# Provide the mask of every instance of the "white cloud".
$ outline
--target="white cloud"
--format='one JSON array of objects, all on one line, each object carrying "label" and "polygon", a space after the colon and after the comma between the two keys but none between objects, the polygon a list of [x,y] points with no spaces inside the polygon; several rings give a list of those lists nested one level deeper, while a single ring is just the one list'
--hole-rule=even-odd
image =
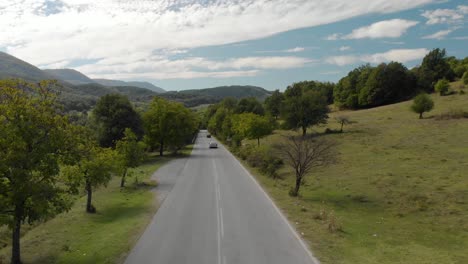
[{"label": "white cloud", "polygon": [[428,19],[427,20],[426,24],[430,25],[437,24],[453,24],[462,23],[465,15],[468,14],[468,6],[464,5],[460,5],[455,9],[443,9],[429,10],[422,13],[423,18],[424,17]]},{"label": "white cloud", "polygon": [[409,20],[399,19],[393,19],[391,20],[387,20],[374,23],[368,26],[362,27],[354,30],[349,34],[342,37],[344,39],[358,39],[369,38],[373,39],[380,38],[396,38],[400,37],[407,32],[408,29],[418,24],[418,22]]},{"label": "white cloud", "polygon": [[349,46],[343,46],[338,49],[341,51],[346,51],[351,49],[351,47]]},{"label": "white cloud", "polygon": [[291,49],[285,50],[285,52],[290,53],[295,53],[304,51],[306,49],[303,47],[296,47]]},{"label": "white cloud", "polygon": [[437,0],[374,0],[370,5],[367,0],[344,1],[334,0],[324,4],[322,0],[298,0],[286,2],[282,0],[238,0],[234,1],[222,0],[187,0],[183,1],[167,0],[161,1],[139,0],[59,0],[52,2],[45,0],[24,0],[20,1],[0,0],[0,47],[13,55],[37,65],[62,65],[66,61],[72,63],[77,60],[111,60],[118,57],[122,68],[129,72],[139,60],[161,59],[160,56],[168,56],[166,51],[183,51],[198,47],[227,44],[262,38],[286,31],[336,22],[362,15],[390,13],[414,8]]},{"label": "white cloud", "polygon": [[449,29],[447,30],[442,30],[437,32],[433,34],[428,35],[423,37],[423,39],[436,39],[440,40],[443,39],[452,32],[455,30]]},{"label": "white cloud", "polygon": [[338,33],[333,33],[335,34],[332,34],[326,37],[325,39],[328,40],[337,40],[341,38],[342,34]]},{"label": "white cloud", "polygon": [[371,63],[376,64],[380,63],[385,62],[395,61],[403,63],[423,58],[429,51],[428,49],[422,48],[420,49],[396,49],[390,50],[386,52],[381,53],[358,55],[332,56],[325,59],[327,63],[336,65],[341,66],[358,63]]},{"label": "white cloud", "polygon": [[462,36],[458,37],[454,37],[454,39],[459,40],[468,40],[468,36]]},{"label": "white cloud", "polygon": [[330,64],[338,65],[339,66],[343,66],[356,63],[360,61],[359,57],[358,57],[354,55],[346,55],[342,56],[333,56],[326,58],[326,60],[325,61]]},{"label": "white cloud", "polygon": [[202,76],[208,77],[237,76],[251,76],[260,72],[260,70],[279,69],[286,69],[303,67],[316,61],[310,59],[291,56],[251,57],[234,58],[222,61],[216,61],[198,57],[192,57],[175,60],[155,56],[150,58],[141,59],[133,62],[125,63],[121,62],[124,58],[103,59],[95,63],[81,66],[74,69],[96,78],[109,78],[109,76],[119,77],[124,79],[142,77],[149,78],[148,76],[158,77],[158,79],[187,78],[190,76],[198,78]]}]

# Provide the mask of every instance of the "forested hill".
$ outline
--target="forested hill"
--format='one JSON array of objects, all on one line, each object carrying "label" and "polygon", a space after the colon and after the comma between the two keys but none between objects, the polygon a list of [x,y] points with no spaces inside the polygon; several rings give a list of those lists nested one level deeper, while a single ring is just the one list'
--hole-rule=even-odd
[{"label": "forested hill", "polygon": [[65,81],[70,83],[74,85],[79,85],[86,84],[95,83],[94,81],[85,75],[78,71],[71,69],[44,69],[46,70],[42,70],[57,79]]},{"label": "forested hill", "polygon": [[102,85],[107,86],[112,86],[116,87],[125,86],[130,87],[128,86],[143,88],[151,90],[158,93],[162,93],[167,92],[162,88],[154,85],[148,82],[132,81],[109,80],[107,79],[93,79],[93,81]]},{"label": "forested hill", "polygon": [[13,78],[17,78],[22,79],[28,81],[33,81],[35,82],[40,80],[49,79],[54,79],[54,77],[34,66],[26,62],[8,54],[0,51],[0,79]]},{"label": "forested hill", "polygon": [[177,92],[167,92],[161,95],[160,96],[170,100],[177,101],[182,103],[188,107],[194,107],[200,105],[207,104],[211,104],[220,102],[223,98],[231,97],[239,99],[244,98],[253,97],[261,101],[267,98],[271,93],[271,92],[260,87],[252,86],[243,86],[235,85],[233,86],[222,86],[218,87],[201,89],[197,90],[185,90]]}]

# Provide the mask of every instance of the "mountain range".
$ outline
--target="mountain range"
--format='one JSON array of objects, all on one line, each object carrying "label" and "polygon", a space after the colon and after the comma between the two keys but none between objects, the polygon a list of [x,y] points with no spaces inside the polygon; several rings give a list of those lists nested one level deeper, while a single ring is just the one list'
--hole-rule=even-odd
[{"label": "mountain range", "polygon": [[106,94],[115,93],[126,95],[133,102],[137,104],[146,104],[155,96],[159,96],[164,98],[182,103],[188,107],[194,107],[199,105],[216,103],[227,97],[241,98],[252,97],[262,100],[269,96],[271,92],[260,87],[252,86],[226,86],[194,90],[185,90],[177,92],[167,92],[163,89],[148,82],[111,80],[103,79],[92,79],[80,72],[73,69],[46,69],[42,70],[31,64],[6,53],[0,51],[0,79],[6,79],[17,78],[32,82],[54,79],[58,80],[61,86],[60,91],[60,99],[65,106],[65,110],[87,111],[95,104],[98,98]]}]

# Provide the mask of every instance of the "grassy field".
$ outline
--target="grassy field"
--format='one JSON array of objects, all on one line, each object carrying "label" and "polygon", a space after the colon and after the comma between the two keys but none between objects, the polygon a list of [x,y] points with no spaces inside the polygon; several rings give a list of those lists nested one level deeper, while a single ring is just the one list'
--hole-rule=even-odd
[{"label": "grassy field", "polygon": [[[158,208],[156,198],[151,190],[157,184],[149,180],[152,173],[169,160],[178,157],[167,157],[161,158],[153,155],[145,164],[132,170],[132,175],[127,180],[127,188],[120,190],[120,177],[114,177],[107,187],[98,189],[93,196],[93,203],[97,209],[97,213],[92,215],[85,213],[86,197],[82,197],[76,201],[73,207],[68,213],[64,213],[46,222],[33,227],[25,228],[29,229],[22,238],[22,258],[24,264],[33,263],[121,263],[147,225]],[[10,247],[6,247],[0,250],[0,263],[9,263]],[[191,148],[184,150],[184,154],[190,153]],[[134,183],[137,177],[139,183]]]},{"label": "grassy field", "polygon": [[[443,97],[431,95],[435,102],[434,111],[425,114],[425,119],[419,120],[418,115],[409,111],[411,101],[367,110],[331,113],[329,125],[313,129],[319,134],[326,128],[339,129],[339,125],[332,119],[339,115],[347,115],[356,123],[344,127],[344,133],[323,135],[338,142],[339,160],[337,164],[317,170],[307,177],[299,198],[289,197],[288,192],[294,184],[292,172],[284,167],[280,172],[282,179],[274,180],[264,176],[255,169],[250,169],[310,245],[314,254],[324,263],[468,263],[468,119],[438,120],[437,116],[451,110],[468,111],[468,95],[457,94]],[[267,145],[281,139],[280,134],[289,133],[277,131],[273,136],[263,139],[262,143]],[[334,220],[342,227],[342,231],[331,233],[327,227]]]}]

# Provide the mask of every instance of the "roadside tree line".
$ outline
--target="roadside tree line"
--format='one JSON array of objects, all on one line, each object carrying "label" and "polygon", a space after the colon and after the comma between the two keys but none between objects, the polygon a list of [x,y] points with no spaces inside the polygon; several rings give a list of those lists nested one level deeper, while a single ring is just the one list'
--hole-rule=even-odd
[{"label": "roadside tree line", "polygon": [[97,211],[92,202],[93,192],[97,187],[108,184],[113,176],[121,176],[121,187],[125,187],[125,180],[129,169],[139,166],[145,159],[147,151],[158,149],[162,157],[165,151],[176,152],[191,140],[198,130],[197,116],[181,105],[158,98],[154,99],[147,111],[141,113],[135,109],[125,96],[113,94],[106,95],[101,98],[89,116],[70,117],[63,113],[63,106],[57,101],[57,81],[43,81],[37,84],[33,84],[17,80],[0,80],[0,157],[0,225],[7,225],[12,231],[12,264],[21,263],[20,245],[21,227],[24,222],[29,223],[48,219],[61,212],[68,211],[79,193],[87,195],[86,212],[93,213]]}]

